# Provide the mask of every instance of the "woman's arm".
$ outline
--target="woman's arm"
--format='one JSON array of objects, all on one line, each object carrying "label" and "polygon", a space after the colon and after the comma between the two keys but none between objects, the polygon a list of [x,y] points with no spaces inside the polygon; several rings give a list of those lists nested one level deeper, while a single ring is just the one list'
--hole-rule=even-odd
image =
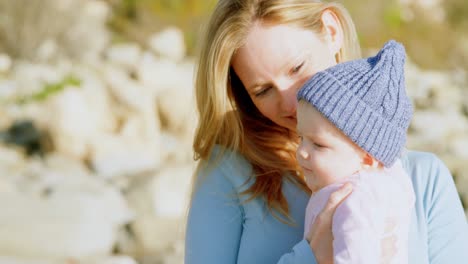
[{"label": "woman's arm", "polygon": [[[224,263],[222,264],[238,263],[238,256],[241,245],[243,228],[244,215],[243,208],[236,194],[234,186],[224,174],[222,170],[214,169],[211,173],[200,180],[192,198],[187,224],[185,246],[185,263],[188,264],[215,264]],[[302,240],[292,248],[291,252],[284,254],[278,262],[278,264],[316,264],[315,258],[307,241]],[[250,256],[248,257],[254,264],[256,259],[261,262],[262,256]],[[275,242],[271,240],[271,243],[284,243],[281,241]],[[267,247],[270,245],[262,245]]]},{"label": "woman's arm", "polygon": [[288,253],[283,255],[280,259],[277,264],[318,264],[318,263],[312,251],[308,241],[304,239],[294,246],[291,252]]},{"label": "woman's arm", "polygon": [[204,176],[200,179],[192,197],[187,224],[185,246],[185,264],[217,264],[221,263],[226,264],[233,264],[237,263],[238,251],[242,232],[243,212],[234,190],[233,185],[222,174],[221,170],[214,169],[209,175]]},{"label": "woman's arm", "polygon": [[[326,207],[321,214],[322,221],[311,226],[311,233],[308,237],[311,243],[304,239],[289,245],[291,236],[282,233],[290,229],[282,227],[271,215],[265,216],[262,212],[251,212],[262,207],[255,206],[249,207],[249,201],[246,205],[239,200],[237,188],[242,185],[245,174],[249,173],[248,169],[239,171],[239,167],[243,167],[247,165],[234,166],[228,161],[213,169],[208,174],[201,177],[193,194],[187,222],[185,248],[185,264],[238,263],[239,259],[248,259],[253,263],[265,263],[265,259],[271,259],[271,250],[290,248],[290,251],[281,256],[281,252],[275,251],[274,255],[279,255],[277,264],[321,264],[330,263],[325,261],[317,262],[312,249],[316,250],[323,259],[331,255],[332,249],[331,223],[334,211],[343,198],[349,194],[350,190],[343,188],[330,199]],[[265,240],[264,228],[262,224],[264,216],[271,219],[269,220],[279,224],[278,228],[267,232],[278,232],[269,237],[284,238],[278,241]],[[252,256],[240,255],[246,253],[240,253],[240,248],[260,248]],[[255,217],[249,221],[251,227],[246,231],[243,227],[248,217]],[[248,237],[253,238],[247,240],[243,232],[248,232]],[[263,244],[255,244],[254,240],[263,242]],[[245,207],[249,208],[250,215],[248,216]],[[295,199],[288,202],[296,202]],[[263,219],[255,219],[259,216]]]},{"label": "woman's arm", "polygon": [[443,162],[434,155],[430,155],[430,159],[428,181],[424,197],[424,202],[427,218],[428,232],[429,259],[431,264],[460,263],[468,263],[468,224],[451,174]]}]

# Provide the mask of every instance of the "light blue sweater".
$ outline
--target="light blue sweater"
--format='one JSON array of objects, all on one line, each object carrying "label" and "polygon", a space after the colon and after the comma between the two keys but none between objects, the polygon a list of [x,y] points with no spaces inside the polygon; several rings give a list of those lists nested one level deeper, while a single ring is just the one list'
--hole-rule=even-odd
[{"label": "light blue sweater", "polygon": [[[187,225],[185,256],[185,264],[229,264],[234,263],[249,264],[296,263],[313,264],[317,262],[308,244],[303,238],[304,216],[309,196],[294,185],[285,181],[283,191],[289,205],[290,214],[296,224],[292,226],[280,222],[269,213],[262,198],[244,203],[246,197],[238,195],[241,191],[246,189],[245,181],[251,173],[251,165],[238,154],[225,154],[218,165],[197,181],[198,186],[194,192]],[[415,209],[412,215],[409,240],[409,263],[414,264],[424,263],[439,264],[468,264],[468,224],[451,175],[445,165],[434,154],[410,151],[401,158],[404,167],[411,177],[416,197]]]}]

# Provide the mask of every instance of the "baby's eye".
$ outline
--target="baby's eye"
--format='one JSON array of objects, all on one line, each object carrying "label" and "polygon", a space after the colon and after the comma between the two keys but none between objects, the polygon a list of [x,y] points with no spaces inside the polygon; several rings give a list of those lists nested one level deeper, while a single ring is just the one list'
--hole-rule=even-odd
[{"label": "baby's eye", "polygon": [[322,148],[326,147],[325,146],[318,143],[313,143],[315,147]]},{"label": "baby's eye", "polygon": [[303,62],[293,68],[291,71],[291,75],[292,74],[298,73],[303,66],[305,62]]}]

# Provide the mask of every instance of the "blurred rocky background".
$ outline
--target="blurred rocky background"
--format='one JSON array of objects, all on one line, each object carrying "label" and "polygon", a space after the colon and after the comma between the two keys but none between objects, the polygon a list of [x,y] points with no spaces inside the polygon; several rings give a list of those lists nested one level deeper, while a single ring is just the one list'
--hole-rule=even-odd
[{"label": "blurred rocky background", "polygon": [[[195,164],[192,159],[191,140],[196,120],[193,97],[193,70],[199,32],[215,2],[209,0],[0,0],[0,209],[0,264],[160,264],[183,263],[183,231],[192,174]],[[445,161],[452,172],[462,200],[468,205],[468,2],[464,0],[383,0],[377,1],[349,0],[343,2],[354,18],[365,54],[379,48],[388,38],[394,38],[406,44],[409,59],[406,71],[408,92],[413,99],[416,110],[410,131],[409,148],[434,152]]]}]

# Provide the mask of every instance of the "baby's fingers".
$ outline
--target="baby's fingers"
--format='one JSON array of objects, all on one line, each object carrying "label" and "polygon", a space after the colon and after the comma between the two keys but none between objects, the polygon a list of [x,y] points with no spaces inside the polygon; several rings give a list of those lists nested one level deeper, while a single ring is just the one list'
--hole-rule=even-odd
[{"label": "baby's fingers", "polygon": [[336,191],[331,194],[326,205],[324,209],[321,213],[326,215],[332,217],[336,209],[341,202],[352,192],[352,188],[353,188],[351,183],[346,183]]}]

